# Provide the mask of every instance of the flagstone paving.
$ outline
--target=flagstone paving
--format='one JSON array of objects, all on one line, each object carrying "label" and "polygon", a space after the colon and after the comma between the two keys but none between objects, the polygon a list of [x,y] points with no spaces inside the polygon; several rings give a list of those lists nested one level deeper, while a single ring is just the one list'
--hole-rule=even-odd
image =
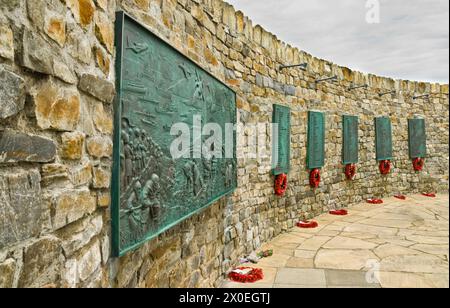
[{"label": "flagstone paving", "polygon": [[384,199],[384,204],[378,205],[361,204],[350,208],[348,216],[335,216],[324,214],[315,219],[320,225],[315,229],[305,229],[295,228],[279,236],[264,246],[260,250],[274,249],[274,256],[262,260],[257,264],[242,264],[246,266],[262,268],[265,276],[263,280],[253,284],[244,284],[225,281],[222,287],[229,288],[422,288],[449,288],[449,195],[438,195],[435,199],[419,195],[413,195],[404,200],[392,198]]}]

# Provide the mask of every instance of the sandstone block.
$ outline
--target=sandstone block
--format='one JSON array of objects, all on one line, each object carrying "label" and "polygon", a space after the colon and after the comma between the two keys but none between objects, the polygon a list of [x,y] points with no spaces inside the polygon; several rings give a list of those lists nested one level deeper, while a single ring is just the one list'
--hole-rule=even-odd
[{"label": "sandstone block", "polygon": [[57,238],[49,237],[51,236],[42,238],[25,248],[23,256],[23,269],[19,281],[19,287],[42,287],[53,283],[58,280],[61,265],[63,257],[60,242]]},{"label": "sandstone block", "polygon": [[94,212],[96,208],[96,198],[92,196],[88,189],[82,189],[80,190],[69,190],[58,195],[55,199],[54,210],[53,225],[54,229],[59,229],[67,225],[80,219],[86,215],[90,214]]},{"label": "sandstone block", "polygon": [[62,136],[61,157],[64,159],[74,160],[78,160],[82,158],[83,151],[85,138],[85,135],[79,132],[75,132],[71,133],[64,133]]},{"label": "sandstone block", "polygon": [[87,140],[87,150],[90,155],[96,158],[108,158],[112,156],[113,146],[111,138],[96,136],[97,137],[92,137]]},{"label": "sandstone block", "polygon": [[34,90],[33,94],[35,109],[35,113],[38,126],[42,129],[52,129],[60,131],[73,131],[79,122],[80,116],[80,97],[76,90],[61,87],[51,81],[47,81]]},{"label": "sandstone block", "polygon": [[5,58],[9,60],[13,60],[14,58],[14,40],[13,33],[9,26],[4,25],[0,25],[0,57]]}]

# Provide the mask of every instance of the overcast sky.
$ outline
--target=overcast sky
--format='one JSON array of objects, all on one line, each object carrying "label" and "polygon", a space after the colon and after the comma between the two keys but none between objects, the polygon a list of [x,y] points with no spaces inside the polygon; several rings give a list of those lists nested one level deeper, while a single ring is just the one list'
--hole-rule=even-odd
[{"label": "overcast sky", "polygon": [[373,11],[366,7],[367,2],[374,2],[378,0],[226,0],[253,20],[254,25],[259,24],[268,31],[274,33],[280,39],[316,56],[356,70],[394,78],[448,83],[449,77],[449,0],[380,0],[380,22],[371,24],[366,21],[366,16]]}]

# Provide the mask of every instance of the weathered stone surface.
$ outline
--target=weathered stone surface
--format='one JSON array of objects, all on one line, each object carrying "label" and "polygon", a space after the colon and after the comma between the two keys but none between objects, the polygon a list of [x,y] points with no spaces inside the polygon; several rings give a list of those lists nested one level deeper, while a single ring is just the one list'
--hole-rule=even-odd
[{"label": "weathered stone surface", "polygon": [[48,36],[58,43],[62,48],[65,44],[66,40],[66,25],[65,21],[62,17],[54,16],[56,17],[51,17],[46,20],[45,30]]},{"label": "weathered stone surface", "polygon": [[0,64],[0,84],[2,85],[0,88],[0,120],[10,117],[15,115],[22,110],[23,110],[25,101],[24,80],[19,76],[14,73],[7,70],[2,66]]},{"label": "weathered stone surface", "polygon": [[102,133],[106,134],[111,135],[113,131],[113,124],[112,115],[106,112],[102,103],[96,103],[94,107],[93,113],[92,117],[95,125],[98,130]]},{"label": "weathered stone surface", "polygon": [[54,56],[51,48],[47,42],[41,37],[36,33],[25,30],[23,36],[23,47],[22,64],[27,68],[34,71],[45,74],[52,75],[54,72],[53,66],[54,60]]},{"label": "weathered stone surface", "polygon": [[74,168],[71,172],[71,180],[74,186],[81,186],[88,185],[91,183],[92,179],[92,165],[90,161],[89,160],[85,160],[81,166]]},{"label": "weathered stone surface", "polygon": [[84,134],[80,132],[74,132],[72,133],[64,133],[61,137],[62,142],[61,149],[61,157],[64,159],[74,160],[78,160],[82,158],[85,138]]},{"label": "weathered stone surface", "polygon": [[63,192],[55,198],[53,224],[53,229],[59,229],[71,223],[80,219],[86,215],[90,214],[94,212],[96,208],[96,198],[92,195],[88,189],[83,189],[79,190],[70,190]]},{"label": "weathered stone surface", "polygon": [[88,279],[90,275],[94,273],[96,269],[100,266],[102,258],[101,257],[100,244],[97,240],[77,261],[77,273],[79,281],[84,281]]},{"label": "weathered stone surface", "polygon": [[16,261],[13,259],[8,259],[4,262],[0,264],[0,288],[12,288],[14,283],[14,276],[16,264]]},{"label": "weathered stone surface", "polygon": [[90,155],[96,158],[107,158],[112,156],[113,145],[112,142],[111,138],[106,137],[96,136],[97,137],[92,137],[87,140],[87,150]]},{"label": "weathered stone surface", "polygon": [[323,248],[332,249],[365,249],[369,250],[374,248],[377,246],[376,244],[361,240],[337,236],[323,246]]},{"label": "weathered stone surface", "polygon": [[104,207],[109,207],[111,203],[111,194],[109,193],[99,192],[97,196],[97,204],[98,206],[103,208]]},{"label": "weathered stone surface", "polygon": [[49,236],[40,239],[32,244],[25,248],[23,256],[23,270],[19,282],[19,287],[41,287],[55,283],[58,279],[60,273],[60,269],[63,257],[60,242],[57,238]]},{"label": "weathered stone surface", "polygon": [[108,55],[99,47],[98,47],[96,48],[95,49],[95,58],[98,66],[103,73],[107,76],[109,75],[110,71],[111,61]]},{"label": "weathered stone surface", "polygon": [[106,103],[112,103],[115,96],[115,88],[114,84],[106,80],[96,76],[88,74],[86,74],[81,77],[79,87],[81,90]]},{"label": "weathered stone surface", "polygon": [[435,256],[429,255],[421,254],[419,255],[411,255],[391,256],[386,258],[381,261],[381,270],[388,272],[399,272],[422,273],[443,273],[448,270],[448,263],[439,258]]},{"label": "weathered stone surface", "polygon": [[111,179],[111,169],[99,166],[93,169],[93,187],[98,189],[105,188],[105,189],[110,187]]},{"label": "weathered stone surface", "polygon": [[5,25],[0,25],[0,57],[5,58],[9,60],[13,60],[14,58],[14,42],[13,33],[9,26]]},{"label": "weathered stone surface", "polygon": [[59,180],[67,180],[69,179],[68,172],[68,168],[66,165],[58,164],[47,164],[42,166],[41,171],[42,180],[41,181],[42,185],[44,186]]},{"label": "weathered stone surface", "polygon": [[369,260],[378,260],[376,256],[372,252],[368,250],[334,250],[322,249],[318,251],[314,264],[316,268],[342,269],[343,270],[362,270],[366,267]]},{"label": "weathered stone surface", "polygon": [[91,44],[90,40],[85,39],[84,33],[78,29],[74,29],[68,34],[67,41],[67,49],[70,55],[74,58],[80,61],[85,64],[89,64],[92,58],[92,51]]},{"label": "weathered stone surface", "polygon": [[66,257],[70,256],[80,249],[87,245],[95,236],[99,235],[103,227],[103,220],[101,214],[92,218],[88,217],[84,219],[78,223],[75,223],[61,230],[58,236],[62,241],[62,246]]},{"label": "weathered stone surface", "polygon": [[68,6],[71,10],[76,20],[84,27],[88,27],[92,22],[94,18],[95,10],[95,5],[92,0],[67,0],[66,2]]},{"label": "weathered stone surface", "polygon": [[78,92],[72,89],[59,87],[58,85],[51,81],[47,81],[34,90],[33,94],[35,107],[35,113],[38,126],[42,129],[53,129],[61,131],[73,131],[79,122],[80,116],[80,98]]},{"label": "weathered stone surface", "polygon": [[97,37],[101,44],[103,44],[111,54],[114,50],[114,27],[112,22],[103,14],[98,14],[96,18],[95,25],[95,32]]},{"label": "weathered stone surface", "polygon": [[52,140],[37,136],[7,130],[7,131],[0,132],[0,163],[33,162],[50,162],[54,160],[56,155],[56,145]]}]

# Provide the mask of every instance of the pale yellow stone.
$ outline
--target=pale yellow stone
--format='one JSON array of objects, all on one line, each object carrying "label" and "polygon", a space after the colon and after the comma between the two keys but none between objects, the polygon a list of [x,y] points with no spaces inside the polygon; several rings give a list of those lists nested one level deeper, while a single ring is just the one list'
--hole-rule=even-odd
[{"label": "pale yellow stone", "polygon": [[323,244],[323,248],[332,249],[363,249],[370,250],[376,247],[378,245],[362,240],[356,239],[339,236],[334,238],[328,242],[324,245]]},{"label": "pale yellow stone", "polygon": [[316,268],[340,269],[343,270],[361,270],[365,269],[368,264],[371,260],[379,260],[371,251],[367,250],[338,250],[322,249],[318,251],[318,252],[314,262]]}]

